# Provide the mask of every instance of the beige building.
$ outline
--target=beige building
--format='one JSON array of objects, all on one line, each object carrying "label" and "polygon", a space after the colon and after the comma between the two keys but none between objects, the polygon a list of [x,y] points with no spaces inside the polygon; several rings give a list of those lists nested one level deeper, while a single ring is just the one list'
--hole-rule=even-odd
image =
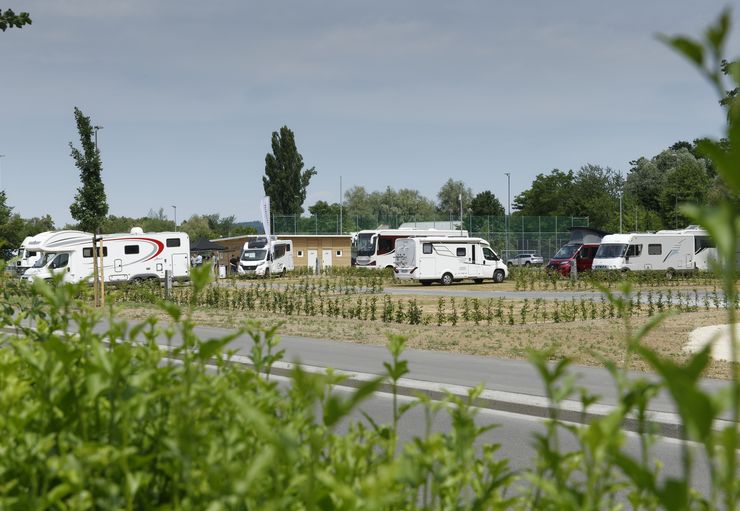
[{"label": "beige building", "polygon": [[[315,267],[317,260],[322,268],[328,266],[351,266],[351,259],[352,237],[348,235],[277,235],[277,239],[291,241],[293,256],[293,263],[296,268],[305,267]],[[227,261],[234,257],[239,258],[245,242],[260,237],[256,235],[247,235],[211,240],[226,247],[224,254]]]}]

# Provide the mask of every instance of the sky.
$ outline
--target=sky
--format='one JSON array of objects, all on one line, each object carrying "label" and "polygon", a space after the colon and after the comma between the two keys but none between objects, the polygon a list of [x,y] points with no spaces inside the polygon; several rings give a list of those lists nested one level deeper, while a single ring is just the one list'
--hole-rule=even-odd
[{"label": "sky", "polygon": [[[242,221],[258,219],[265,156],[270,150],[271,133],[286,125],[292,129],[307,168],[315,167],[304,208],[320,200],[338,203],[342,187],[364,186],[366,190],[412,188],[433,199],[448,178],[464,181],[476,193],[490,189],[505,206],[508,200],[506,171],[511,173],[510,200],[529,187],[537,174],[578,168],[591,163],[627,173],[631,159],[654,156],[677,141],[721,134],[723,116],[712,89],[691,66],[657,39],[657,33],[699,36],[729,2],[684,0],[597,2],[590,0],[364,0],[213,0],[209,2],[186,0],[9,0],[2,7],[31,13],[33,25],[0,33],[0,173],[9,204],[24,217],[51,214],[58,228],[73,221],[68,209],[80,184],[68,143],[80,145],[72,111],[77,106],[101,128],[98,137],[110,214],[137,217],[160,208],[180,222],[194,214],[218,213]],[[731,59],[740,56],[740,37],[735,29],[727,50]]]}]

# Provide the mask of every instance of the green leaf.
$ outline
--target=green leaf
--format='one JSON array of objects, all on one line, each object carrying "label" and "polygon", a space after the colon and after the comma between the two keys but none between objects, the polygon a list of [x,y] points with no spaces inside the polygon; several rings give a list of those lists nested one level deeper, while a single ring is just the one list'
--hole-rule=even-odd
[{"label": "green leaf", "polygon": [[697,66],[702,67],[704,63],[704,49],[700,44],[693,40],[682,36],[672,37],[668,37],[660,35],[659,39],[675,49],[697,65]]}]

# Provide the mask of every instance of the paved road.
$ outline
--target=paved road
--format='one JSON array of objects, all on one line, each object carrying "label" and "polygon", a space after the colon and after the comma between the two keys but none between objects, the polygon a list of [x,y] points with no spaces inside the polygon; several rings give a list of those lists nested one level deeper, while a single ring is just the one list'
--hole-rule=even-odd
[{"label": "paved road", "polygon": [[[412,349],[407,349],[402,357],[409,361],[410,372],[406,377],[418,381],[471,387],[482,383],[488,389],[538,397],[545,396],[542,381],[535,368],[527,361]],[[385,374],[383,363],[391,359],[386,347],[347,342],[294,336],[281,336],[280,348],[285,350],[284,360],[311,366],[339,369],[343,371],[377,374]],[[616,405],[617,393],[613,380],[605,369],[596,367],[573,366],[573,371],[577,374],[579,384],[602,397],[600,404]],[[203,340],[224,336],[233,331],[228,329],[198,326],[194,332]],[[669,396],[660,395],[653,400],[651,407],[653,411],[674,413],[675,409]],[[248,356],[253,341],[246,334],[233,340],[230,347],[237,350],[238,354]],[[706,379],[702,382],[705,388],[716,390],[728,386],[725,380]],[[654,375],[631,371],[631,378],[654,378]],[[176,346],[182,342],[180,335],[176,332],[171,342]],[[98,331],[105,331],[105,324],[99,324]],[[158,344],[168,344],[163,335]]]},{"label": "paved road", "polygon": [[[490,410],[480,409],[477,420],[479,426],[495,424],[499,426],[484,434],[480,439],[479,445],[490,443],[497,443],[501,445],[496,457],[509,459],[510,467],[515,470],[531,468],[535,452],[533,445],[535,433],[544,433],[543,419]],[[664,466],[662,477],[681,475],[681,445],[679,441],[667,438],[656,439],[652,454],[652,462],[661,461]],[[389,394],[378,393],[361,404],[360,408],[353,416],[353,420],[364,420],[360,412],[365,412],[377,422],[392,423],[392,402]],[[399,426],[400,440],[409,441],[415,436],[423,435],[425,428],[425,417],[422,409],[412,408],[401,420]],[[692,485],[704,495],[708,495],[709,479],[702,451],[697,446],[689,445],[694,455],[695,464],[692,473]],[[623,451],[638,459],[640,451],[639,437],[628,432]],[[449,431],[451,427],[449,416],[444,411],[435,417],[432,426],[433,431]],[[561,448],[564,452],[578,449],[578,445],[571,435],[565,434],[560,436]],[[401,403],[410,399],[401,397]]]}]

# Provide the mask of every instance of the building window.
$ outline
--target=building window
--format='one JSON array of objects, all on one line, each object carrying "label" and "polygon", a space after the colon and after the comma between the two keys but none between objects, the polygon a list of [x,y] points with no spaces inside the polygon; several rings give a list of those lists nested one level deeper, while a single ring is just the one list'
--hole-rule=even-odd
[{"label": "building window", "polygon": [[129,254],[139,254],[139,246],[137,245],[125,245],[124,248],[124,253],[128,255]]},{"label": "building window", "polygon": [[181,245],[181,240],[178,238],[170,238],[166,240],[166,246],[169,247],[180,247]]},{"label": "building window", "polygon": [[661,255],[662,253],[662,245],[660,244],[649,244],[648,247],[648,254],[651,255]]},{"label": "building window", "polygon": [[456,250],[456,254],[458,257],[462,257],[466,256],[466,248],[464,247],[458,247]]},{"label": "building window", "polygon": [[337,250],[336,253],[336,257],[342,257],[342,250]]},{"label": "building window", "polygon": [[302,250],[298,250],[297,253],[297,257],[303,257],[303,252]]}]

